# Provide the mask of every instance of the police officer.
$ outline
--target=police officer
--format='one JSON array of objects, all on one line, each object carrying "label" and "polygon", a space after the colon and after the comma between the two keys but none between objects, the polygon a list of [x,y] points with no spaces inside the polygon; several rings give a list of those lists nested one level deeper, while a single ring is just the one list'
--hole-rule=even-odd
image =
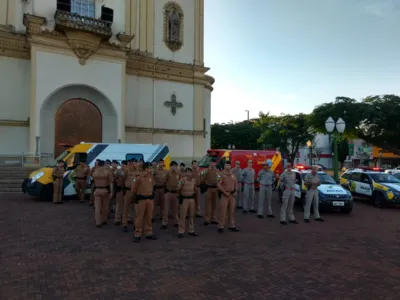
[{"label": "police officer", "polygon": [[108,211],[109,207],[109,201],[111,200],[113,193],[113,177],[111,173],[105,166],[104,161],[100,161],[97,168],[92,174],[95,186],[95,190],[94,194],[95,200],[95,217],[96,227],[99,227],[103,225],[107,224]]},{"label": "police officer", "polygon": [[120,225],[121,223],[123,213],[124,205],[124,190],[128,164],[126,160],[121,161],[121,169],[118,169],[115,174],[115,184],[116,190],[115,188],[116,198],[115,219],[114,221],[116,226]]},{"label": "police officer", "polygon": [[164,167],[164,160],[160,159],[158,163],[158,165],[154,171],[155,185],[155,206],[153,216],[155,219],[157,212],[158,207],[159,209],[159,216],[161,220],[162,220],[164,212],[165,196],[165,190],[166,178],[167,172]]},{"label": "police officer", "polygon": [[178,190],[180,206],[180,215],[179,226],[178,237],[183,238],[184,236],[186,224],[186,218],[188,215],[189,223],[189,235],[193,236],[197,236],[194,229],[196,209],[195,204],[196,191],[197,187],[197,183],[196,178],[193,178],[191,168],[186,168],[184,177],[182,177],[178,184]]},{"label": "police officer", "polygon": [[85,194],[85,190],[87,186],[87,181],[90,174],[90,169],[86,164],[85,160],[81,160],[79,164],[75,169],[73,172],[71,172],[70,176],[75,178],[75,191],[79,201],[82,203],[84,203]]},{"label": "police officer", "polygon": [[131,190],[135,196],[136,207],[135,214],[135,231],[133,239],[134,242],[139,242],[143,233],[143,222],[144,224],[144,232],[146,239],[155,240],[158,238],[153,234],[152,224],[152,220],[154,205],[154,189],[155,183],[154,178],[151,174],[151,167],[149,163],[144,163],[142,167],[144,171],[138,176],[133,179]]},{"label": "police officer", "polygon": [[183,177],[185,173],[185,171],[186,166],[185,165],[182,161],[179,166],[179,170],[182,175]]},{"label": "police officer", "polygon": [[198,166],[198,162],[195,160],[193,160],[192,163],[192,177],[196,179],[196,196],[195,200],[196,216],[196,217],[200,218],[201,216],[202,218],[200,205],[201,197],[200,185],[201,183],[201,172]]},{"label": "police officer", "polygon": [[180,178],[180,173],[178,169],[178,164],[173,160],[170,164],[170,169],[166,175],[166,186],[165,193],[166,191],[164,206],[164,211],[161,229],[166,229],[168,225],[168,217],[169,207],[171,207],[174,224],[175,228],[179,226],[178,207],[177,191],[178,185]]},{"label": "police officer", "polygon": [[231,166],[230,162],[226,162],[223,170],[220,174],[220,179],[218,183],[218,187],[222,193],[220,201],[219,214],[220,216],[218,226],[218,232],[223,233],[226,220],[226,215],[228,211],[228,230],[232,232],[237,232],[240,230],[235,227],[235,200],[238,187],[237,180],[236,176],[231,172]]},{"label": "police officer", "polygon": [[62,160],[58,160],[57,162],[57,166],[53,169],[52,173],[53,181],[53,203],[56,204],[62,204],[64,203],[62,199],[63,181],[63,177],[65,170],[64,165],[64,161]]},{"label": "police officer", "polygon": [[258,172],[257,180],[260,184],[259,196],[258,205],[258,211],[257,213],[259,218],[264,218],[264,205],[266,201],[267,207],[267,217],[274,218],[272,211],[271,203],[272,197],[272,188],[275,178],[274,172],[270,168],[269,161],[265,161],[262,163],[263,169]]},{"label": "police officer", "polygon": [[238,183],[237,189],[236,204],[236,208],[239,209],[243,209],[242,198],[241,200],[242,188],[242,183],[241,176],[242,170],[240,166],[240,161],[236,161],[235,163],[235,167],[232,169],[232,173],[236,176]]},{"label": "police officer", "polygon": [[216,168],[216,160],[212,159],[210,162],[209,168],[205,170],[201,173],[201,180],[207,187],[205,204],[204,213],[204,226],[208,226],[210,222],[213,224],[217,225],[218,223],[216,215],[217,208],[218,194],[217,184],[220,179],[219,171]]},{"label": "police officer", "polygon": [[280,214],[280,223],[287,226],[287,216],[289,219],[289,223],[298,224],[293,213],[293,208],[295,200],[295,188],[296,176],[292,169],[292,164],[288,163],[285,172],[283,172],[280,178],[280,184],[283,191],[282,202]]},{"label": "police officer", "polygon": [[129,220],[129,215],[131,211],[131,207],[133,203],[133,193],[131,189],[133,180],[134,180],[137,175],[139,174],[136,166],[137,160],[133,158],[131,161],[132,161],[130,168],[128,165],[126,172],[125,173],[125,180],[123,189],[124,201],[123,217],[122,221],[123,231],[126,232],[128,231],[128,228],[127,228]]},{"label": "police officer", "polygon": [[248,163],[246,168],[242,170],[241,176],[241,180],[244,184],[243,189],[244,196],[243,205],[243,212],[245,215],[248,211],[248,210],[252,213],[256,213],[256,212],[254,208],[255,189],[254,185],[255,177],[255,171],[252,167],[252,160],[248,160]]},{"label": "police officer", "polygon": [[92,206],[94,205],[94,185],[92,177],[92,173],[94,172],[97,167],[100,160],[101,159],[96,159],[95,165],[91,168],[89,175],[91,178],[91,192],[90,196],[89,205]]},{"label": "police officer", "polygon": [[313,207],[313,212],[315,221],[323,222],[324,220],[320,217],[319,210],[319,206],[318,187],[321,183],[318,174],[318,166],[312,166],[312,171],[305,176],[304,182],[307,188],[306,201],[304,208],[304,222],[309,224],[310,220],[310,214],[311,204]]}]

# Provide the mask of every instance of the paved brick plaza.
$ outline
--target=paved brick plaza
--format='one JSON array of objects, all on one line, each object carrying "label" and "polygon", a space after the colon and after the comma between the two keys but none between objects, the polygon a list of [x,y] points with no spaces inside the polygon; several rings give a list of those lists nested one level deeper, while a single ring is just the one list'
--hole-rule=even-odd
[{"label": "paved brick plaza", "polygon": [[[257,219],[252,215],[238,215],[238,225],[243,231],[239,233],[218,234],[214,227],[204,228],[198,219],[198,232],[201,236],[182,239],[176,238],[176,229],[172,228],[162,233],[157,222],[155,233],[161,238],[157,241],[144,241],[139,244],[131,243],[131,234],[123,233],[112,225],[99,229],[94,228],[93,211],[87,206],[72,201],[61,206],[35,201],[27,195],[1,195],[0,196],[0,299],[108,299],[146,299],[214,299],[234,300],[239,299],[291,299],[361,299],[400,299],[400,209],[377,209],[365,204],[356,204],[353,215],[323,214],[327,222],[319,224],[301,224],[282,227],[277,220]],[[302,220],[301,213],[297,212],[298,221]]]}]

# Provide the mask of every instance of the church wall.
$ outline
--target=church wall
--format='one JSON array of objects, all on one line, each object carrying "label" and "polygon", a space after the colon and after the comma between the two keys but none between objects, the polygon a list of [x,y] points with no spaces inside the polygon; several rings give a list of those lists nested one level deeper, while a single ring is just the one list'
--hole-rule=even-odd
[{"label": "church wall", "polygon": [[[193,108],[194,86],[190,84],[179,83],[161,80],[154,80],[154,127],[157,128],[183,130],[193,130]],[[176,109],[176,115],[171,114],[171,108],[164,105],[164,101],[171,101],[171,97],[175,91],[176,101],[182,103],[184,107]]]},{"label": "church wall", "polygon": [[126,99],[125,122],[127,126],[133,126],[140,127],[153,128],[153,121],[154,91],[154,83],[153,79],[144,77],[140,77],[132,75],[126,75]]},{"label": "church wall", "polygon": [[0,154],[8,155],[12,154],[15,155],[29,152],[29,127],[18,127],[0,126],[0,136],[2,141],[0,144]]},{"label": "church wall", "polygon": [[195,32],[195,0],[179,0],[173,1],[179,4],[183,11],[184,15],[184,21],[183,45],[181,49],[173,53],[166,45],[164,41],[164,7],[166,3],[170,2],[170,0],[157,0],[155,3],[155,18],[154,47],[154,57],[167,60],[172,60],[177,62],[193,64],[195,57],[195,44],[194,40]]},{"label": "church wall", "polygon": [[[206,149],[210,149],[211,147],[211,142],[210,144],[211,136],[211,91],[208,89],[204,89],[204,115],[206,120],[205,123],[205,131],[207,132],[206,137],[204,140],[204,148]],[[216,112],[219,113],[221,112]]]},{"label": "church wall", "polygon": [[190,162],[193,158],[193,136],[189,135],[183,135],[161,134],[153,134],[153,144],[167,144],[169,148],[172,159],[177,160],[182,160],[185,162]]}]

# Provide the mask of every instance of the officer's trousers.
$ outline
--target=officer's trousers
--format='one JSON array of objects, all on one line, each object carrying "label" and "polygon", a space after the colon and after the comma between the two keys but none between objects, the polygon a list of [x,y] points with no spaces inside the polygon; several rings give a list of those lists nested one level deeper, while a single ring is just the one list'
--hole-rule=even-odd
[{"label": "officer's trousers", "polygon": [[290,189],[287,189],[283,191],[282,202],[280,214],[280,221],[287,221],[287,216],[289,220],[290,221],[294,221],[295,219],[293,212],[293,208],[295,200],[295,191]]},{"label": "officer's trousers", "polygon": [[243,203],[243,210],[245,211],[250,210],[254,210],[254,206],[255,196],[254,198],[255,192],[254,183],[248,184],[250,183],[244,183],[244,187],[243,192],[244,196]]},{"label": "officer's trousers", "polygon": [[306,196],[306,200],[304,208],[304,219],[309,219],[310,217],[311,204],[313,207],[313,214],[315,219],[319,219],[320,218],[319,209],[319,201],[318,190],[316,189],[310,189],[309,191],[308,189]]},{"label": "officer's trousers", "polygon": [[270,185],[271,186],[260,185],[259,195],[258,204],[258,210],[257,214],[260,215],[264,215],[264,204],[266,204],[267,208],[266,207],[268,216],[269,215],[272,215],[272,208],[271,204],[272,198],[272,186]]}]

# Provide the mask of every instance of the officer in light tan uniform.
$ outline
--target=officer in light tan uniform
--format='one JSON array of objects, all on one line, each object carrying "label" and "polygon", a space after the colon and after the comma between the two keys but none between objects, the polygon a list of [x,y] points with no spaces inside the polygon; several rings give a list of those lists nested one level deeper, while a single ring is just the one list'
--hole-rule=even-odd
[{"label": "officer in light tan uniform", "polygon": [[53,203],[56,204],[62,204],[64,203],[62,199],[63,181],[63,176],[65,172],[64,164],[64,160],[58,160],[57,162],[57,166],[53,169],[52,173],[53,181]]},{"label": "officer in light tan uniform", "polygon": [[243,205],[241,196],[242,194],[242,181],[241,176],[242,170],[240,166],[240,161],[236,161],[235,163],[235,167],[232,169],[232,173],[235,175],[238,182],[237,190],[236,203],[236,208],[239,209],[243,209]]},{"label": "officer in light tan uniform", "polygon": [[109,206],[109,202],[113,194],[113,178],[111,173],[104,165],[104,161],[100,161],[97,168],[92,174],[95,186],[95,190],[94,194],[95,200],[95,217],[96,227],[107,224],[108,213]]},{"label": "officer in light tan uniform", "polygon": [[312,171],[305,176],[304,182],[307,188],[306,201],[304,209],[304,222],[309,224],[310,220],[310,214],[311,204],[313,207],[313,212],[315,221],[323,222],[324,220],[320,217],[319,210],[319,206],[318,187],[321,183],[320,178],[318,174],[318,166],[312,166]]},{"label": "officer in light tan uniform", "polygon": [[86,164],[84,160],[81,160],[79,164],[72,173],[73,173],[72,177],[75,177],[75,191],[77,195],[78,199],[81,203],[84,203],[85,191],[87,184],[88,177],[90,174],[90,169]]},{"label": "officer in light tan uniform", "polygon": [[167,172],[165,169],[164,165],[164,161],[165,160],[161,159],[158,163],[158,165],[154,171],[155,183],[155,206],[154,210],[153,217],[156,217],[157,211],[158,208],[159,210],[159,216],[161,220],[162,220],[164,212],[165,197],[166,179]]},{"label": "officer in light tan uniform", "polygon": [[91,168],[89,175],[91,178],[91,192],[90,196],[89,205],[92,206],[94,205],[94,185],[92,175],[93,171],[94,172],[98,165],[99,159],[96,159],[95,165]]},{"label": "officer in light tan uniform", "polygon": [[136,159],[132,159],[132,163],[130,167],[128,167],[126,172],[125,175],[125,182],[123,190],[124,198],[123,220],[122,221],[123,231],[127,233],[128,230],[127,225],[128,227],[129,215],[131,207],[131,205],[134,203],[134,199],[133,194],[131,189],[133,180],[140,174],[138,170],[137,169],[136,164],[137,160]]},{"label": "officer in light tan uniform", "polygon": [[201,180],[207,187],[205,206],[204,213],[204,226],[208,226],[210,222],[216,225],[218,224],[216,215],[217,207],[218,195],[217,184],[220,178],[219,172],[216,168],[216,162],[214,158],[210,162],[209,168],[205,170],[201,173]]},{"label": "officer in light tan uniform", "polygon": [[198,166],[198,162],[195,160],[193,160],[192,163],[192,176],[196,181],[196,196],[195,200],[196,216],[196,217],[200,218],[201,216],[202,218],[200,205],[201,199],[201,193],[200,189],[201,179],[201,172]]},{"label": "officer in light tan uniform", "polygon": [[145,239],[156,240],[157,238],[153,233],[152,224],[152,220],[154,205],[154,190],[155,182],[154,178],[151,173],[151,167],[148,163],[144,163],[142,169],[143,167],[143,172],[138,176],[133,179],[131,190],[135,196],[136,207],[135,216],[135,231],[133,239],[134,242],[139,242],[143,233],[143,222],[144,224],[144,229]]},{"label": "officer in light tan uniform", "polygon": [[180,217],[179,226],[178,237],[183,238],[184,236],[186,224],[186,218],[188,215],[189,223],[189,235],[193,236],[197,236],[194,228],[196,209],[195,205],[195,201],[197,185],[196,179],[192,175],[192,169],[186,167],[184,177],[180,179],[178,186],[178,190],[180,206]]},{"label": "officer in light tan uniform", "polygon": [[263,169],[258,172],[257,180],[260,184],[259,196],[258,205],[258,209],[257,213],[259,218],[264,218],[264,204],[268,205],[267,206],[267,217],[274,218],[274,216],[272,212],[272,208],[271,204],[272,200],[272,189],[275,178],[274,172],[270,168],[269,161],[265,161],[262,163]]},{"label": "officer in light tan uniform", "polygon": [[118,169],[115,174],[116,198],[115,220],[115,224],[116,226],[121,225],[122,215],[123,217],[124,203],[124,189],[128,166],[126,160],[121,161],[121,169]]},{"label": "officer in light tan uniform", "polygon": [[173,222],[175,227],[178,227],[179,223],[178,210],[178,202],[177,193],[178,185],[180,178],[180,174],[177,162],[173,161],[170,164],[170,169],[166,175],[166,187],[165,192],[166,192],[164,204],[164,211],[161,229],[166,229],[168,225],[168,217],[169,207],[171,207],[172,213]]},{"label": "officer in light tan uniform", "polygon": [[252,166],[253,164],[252,160],[248,160],[247,166],[246,168],[242,170],[241,178],[244,185],[243,186],[243,192],[244,196],[243,203],[243,213],[247,213],[249,211],[252,213],[256,213],[255,208],[254,210],[255,202],[254,204],[255,198],[255,189],[254,185],[255,177],[255,171]]},{"label": "officer in light tan uniform", "polygon": [[280,178],[280,187],[283,191],[282,202],[280,214],[280,223],[287,226],[287,216],[290,223],[298,224],[293,213],[293,208],[295,200],[295,189],[296,177],[295,172],[292,171],[292,164],[288,163],[285,172],[283,172]]},{"label": "officer in light tan uniform", "polygon": [[220,201],[219,212],[219,216],[218,232],[223,233],[226,221],[227,211],[228,213],[228,230],[232,232],[238,232],[239,230],[235,225],[235,199],[237,195],[238,184],[236,176],[232,173],[231,168],[231,164],[229,161],[225,163],[224,170],[220,174],[221,178],[218,183],[218,187],[222,193]]}]

